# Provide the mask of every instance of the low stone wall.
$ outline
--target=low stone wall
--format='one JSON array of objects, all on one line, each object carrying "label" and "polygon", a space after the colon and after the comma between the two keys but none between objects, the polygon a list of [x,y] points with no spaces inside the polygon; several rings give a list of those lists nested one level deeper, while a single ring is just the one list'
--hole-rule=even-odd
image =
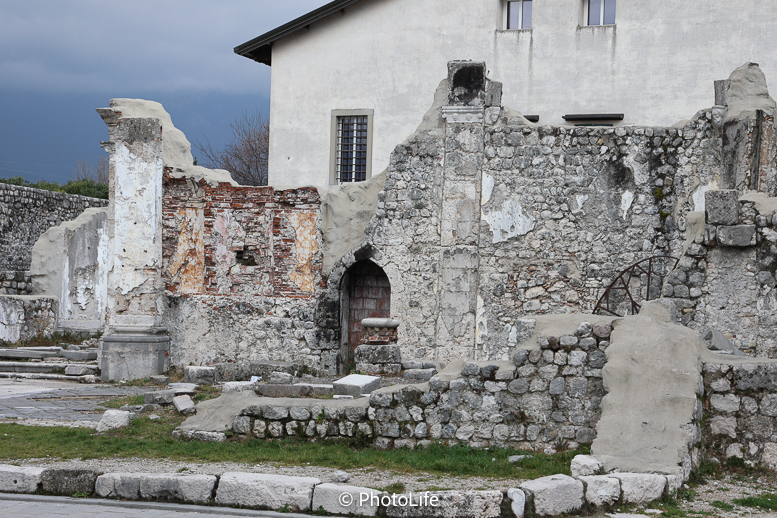
[{"label": "low stone wall", "polygon": [[32,284],[30,274],[28,271],[0,271],[0,295],[27,295],[32,293]]},{"label": "low stone wall", "polygon": [[515,488],[500,490],[446,491],[394,494],[370,488],[323,482],[318,478],[255,473],[229,472],[212,475],[186,475],[178,473],[105,473],[90,469],[70,469],[23,467],[0,464],[0,492],[15,493],[38,493],[70,496],[77,493],[104,498],[161,501],[276,510],[311,511],[337,515],[435,518],[467,518],[475,516],[482,518],[552,516],[582,512],[584,508],[609,509],[622,504],[633,505],[645,504],[676,492],[678,485],[676,477],[650,474],[622,473],[599,475],[602,466],[589,457],[579,456],[572,460],[573,477],[559,474],[528,481]]},{"label": "low stone wall", "polygon": [[56,330],[57,324],[58,302],[56,298],[27,296],[0,296],[0,340],[15,342],[32,338],[39,335],[49,335]]},{"label": "low stone wall", "polygon": [[575,335],[539,339],[540,349],[517,351],[513,362],[458,362],[451,365],[427,383],[389,387],[373,391],[369,399],[328,401],[315,399],[279,400],[260,398],[243,410],[233,423],[233,432],[261,438],[280,438],[290,436],[317,438],[360,437],[379,448],[412,448],[435,440],[451,444],[463,443],[474,447],[509,446],[526,449],[553,451],[560,447],[572,448],[591,443],[596,436],[595,426],[601,415],[601,400],[605,394],[601,371],[607,361],[604,351],[609,346],[610,326],[583,323]]},{"label": "low stone wall", "polygon": [[705,415],[703,431],[704,444],[707,455],[713,455],[722,460],[732,457],[740,457],[751,466],[760,462],[772,469],[777,469],[777,384],[777,362],[740,362],[735,364],[723,363],[705,363],[704,368],[704,380],[705,392],[704,401]]},{"label": "low stone wall", "polygon": [[74,219],[89,207],[106,207],[109,201],[58,192],[54,192],[0,183],[0,270],[25,271],[30,269],[32,247],[40,236],[48,229],[65,221]]}]

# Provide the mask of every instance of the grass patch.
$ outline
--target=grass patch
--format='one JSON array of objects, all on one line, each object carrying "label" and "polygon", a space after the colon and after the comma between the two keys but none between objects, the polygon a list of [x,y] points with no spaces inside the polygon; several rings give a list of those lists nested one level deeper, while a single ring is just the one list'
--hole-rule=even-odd
[{"label": "grass patch", "polygon": [[203,385],[198,387],[197,392],[193,398],[194,402],[199,402],[217,398],[221,395],[221,389],[212,385]]},{"label": "grass patch", "polygon": [[772,510],[777,510],[777,494],[767,493],[757,497],[752,496],[739,499],[734,499],[733,502],[738,505],[749,507],[753,507]]},{"label": "grass patch", "polygon": [[340,441],[321,441],[313,443],[298,439],[276,441],[235,438],[224,443],[214,443],[194,441],[187,442],[173,437],[171,431],[185,419],[172,410],[162,410],[157,413],[162,419],[151,421],[146,415],[135,419],[129,427],[97,435],[92,430],[50,427],[31,427],[10,423],[0,424],[0,453],[5,460],[51,457],[65,459],[124,458],[135,457],[204,462],[233,462],[254,464],[272,462],[288,465],[313,465],[342,469],[372,468],[402,472],[428,472],[436,474],[493,478],[516,478],[531,479],[559,473],[570,474],[570,461],[580,451],[566,451],[554,455],[536,454],[519,465],[506,462],[509,456],[524,452],[508,449],[477,449],[461,446],[450,447],[436,444],[425,448],[385,451],[357,447],[354,442]]},{"label": "grass patch", "polygon": [[404,483],[400,482],[396,482],[379,489],[383,491],[390,493],[401,493],[405,492],[406,487]]},{"label": "grass patch", "polygon": [[735,508],[734,507],[733,505],[722,501],[717,500],[710,503],[711,506],[724,511],[731,511]]},{"label": "grass patch", "polygon": [[679,508],[679,505],[677,500],[673,498],[664,498],[664,499],[651,505],[651,508],[656,508],[662,510],[661,517],[683,517],[687,516],[687,512]]},{"label": "grass patch", "polygon": [[112,408],[117,409],[123,406],[128,405],[132,406],[136,405],[140,405],[144,404],[144,395],[137,395],[135,396],[130,396],[114,399],[101,403],[101,406],[108,408]]}]

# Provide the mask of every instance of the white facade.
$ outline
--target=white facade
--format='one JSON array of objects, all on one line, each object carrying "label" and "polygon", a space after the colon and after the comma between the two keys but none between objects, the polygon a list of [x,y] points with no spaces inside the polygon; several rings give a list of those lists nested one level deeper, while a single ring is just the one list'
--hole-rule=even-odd
[{"label": "white facade", "polygon": [[564,114],[624,113],[623,125],[671,125],[715,104],[713,81],[727,78],[734,69],[749,61],[759,63],[769,82],[777,80],[777,48],[772,43],[777,35],[777,10],[771,0],[724,2],[717,0],[619,0],[615,26],[585,27],[585,0],[534,0],[531,30],[504,30],[504,1],[497,0],[363,0],[272,43],[271,134],[269,170],[270,186],[329,186],[333,110],[373,110],[372,176],[386,169],[392,149],[413,133],[432,103],[434,93],[441,80],[447,77],[447,62],[453,60],[486,61],[491,79],[505,83],[502,104],[526,115],[539,115],[541,125],[564,125]]}]

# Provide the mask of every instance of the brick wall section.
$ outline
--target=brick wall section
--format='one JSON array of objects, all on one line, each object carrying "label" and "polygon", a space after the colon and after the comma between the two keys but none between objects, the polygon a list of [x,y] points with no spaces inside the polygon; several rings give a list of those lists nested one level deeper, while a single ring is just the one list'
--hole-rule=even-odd
[{"label": "brick wall section", "polygon": [[173,365],[201,365],[221,362],[290,361],[319,371],[335,373],[340,335],[316,327],[315,320],[317,297],[326,280],[321,273],[323,261],[317,224],[320,212],[319,194],[313,187],[281,191],[268,187],[237,187],[226,184],[216,186],[185,179],[175,179],[166,174],[164,181],[163,216],[163,275],[168,297],[165,321],[172,338],[171,356]]},{"label": "brick wall section", "polygon": [[0,270],[27,272],[30,268],[32,247],[40,236],[47,230],[65,221],[73,220],[89,207],[106,207],[109,201],[58,192],[54,192],[0,183]]}]

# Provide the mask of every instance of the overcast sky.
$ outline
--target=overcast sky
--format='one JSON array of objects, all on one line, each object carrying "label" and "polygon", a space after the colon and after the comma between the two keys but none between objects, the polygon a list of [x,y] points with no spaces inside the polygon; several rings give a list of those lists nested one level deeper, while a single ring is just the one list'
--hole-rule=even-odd
[{"label": "overcast sky", "polygon": [[68,181],[76,159],[95,161],[104,153],[98,143],[107,139],[107,129],[94,108],[106,107],[111,97],[145,98],[162,102],[178,128],[182,129],[192,143],[207,136],[215,147],[221,147],[230,137],[229,123],[247,110],[269,108],[270,68],[234,54],[232,48],[329,2],[319,0],[0,0],[0,177],[23,176],[30,180]]}]

